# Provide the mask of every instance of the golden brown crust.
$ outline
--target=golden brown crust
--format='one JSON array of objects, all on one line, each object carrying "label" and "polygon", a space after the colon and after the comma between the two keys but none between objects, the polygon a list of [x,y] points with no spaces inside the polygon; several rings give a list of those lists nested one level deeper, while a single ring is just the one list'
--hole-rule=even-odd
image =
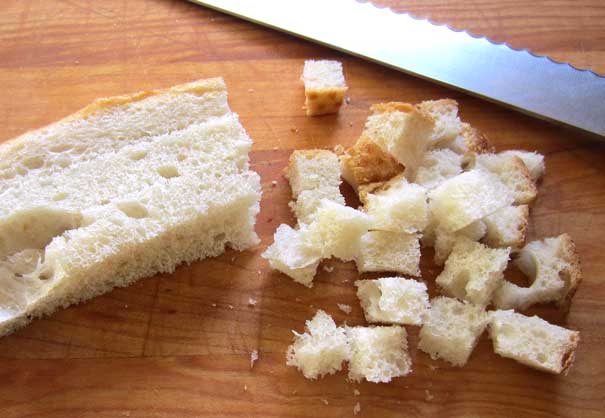
[{"label": "golden brown crust", "polygon": [[511,156],[510,166],[506,169],[514,170],[522,179],[522,182],[519,182],[520,188],[516,188],[518,192],[522,193],[522,197],[517,194],[516,204],[530,204],[537,196],[538,191],[536,185],[532,179],[529,170],[521,158],[517,156]]},{"label": "golden brown crust", "polygon": [[403,102],[389,102],[385,103],[381,103],[375,104],[370,107],[371,114],[378,114],[382,113],[397,112],[395,111],[401,112],[408,113],[414,110],[416,108],[412,104]]},{"label": "golden brown crust", "polygon": [[399,173],[401,174],[396,175],[388,180],[387,181],[375,182],[359,186],[358,192],[360,201],[364,206],[367,201],[367,195],[380,193],[389,189],[395,184],[400,182],[402,179],[407,182],[405,178],[403,173]]},{"label": "golden brown crust", "polygon": [[566,233],[562,234],[563,241],[559,248],[557,255],[567,264],[566,268],[562,271],[561,275],[566,284],[567,289],[565,295],[565,297],[557,301],[557,306],[566,310],[570,308],[571,301],[577,290],[582,280],[582,273],[580,260],[576,248],[575,244],[570,236]]},{"label": "golden brown crust", "polygon": [[485,153],[494,152],[494,147],[490,143],[488,138],[480,131],[467,123],[463,123],[461,128],[460,135],[463,138],[467,148],[467,152],[477,153],[478,154]]},{"label": "golden brown crust", "polygon": [[306,111],[306,116],[314,116],[337,113],[341,106],[344,99],[345,92],[349,89],[346,87],[333,87],[335,88],[323,89],[305,89],[305,103],[304,107]]},{"label": "golden brown crust", "polygon": [[566,345],[566,349],[562,361],[562,367],[561,372],[566,376],[568,372],[575,359],[575,353],[580,340],[579,332],[575,331],[571,335],[568,344]]}]

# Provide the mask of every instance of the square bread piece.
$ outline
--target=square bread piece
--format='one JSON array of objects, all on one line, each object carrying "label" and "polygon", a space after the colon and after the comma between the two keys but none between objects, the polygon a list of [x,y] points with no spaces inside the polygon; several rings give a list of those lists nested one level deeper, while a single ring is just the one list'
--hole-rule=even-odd
[{"label": "square bread piece", "polygon": [[463,228],[473,222],[479,220],[503,207],[511,205],[514,199],[510,190],[502,183],[498,177],[485,170],[472,170],[446,180],[437,187],[429,192],[429,206],[431,215],[443,229],[453,232]]},{"label": "square bread piece", "polygon": [[489,333],[493,343],[494,351],[503,357],[510,358],[535,369],[555,374],[567,371],[573,362],[576,348],[579,341],[579,332],[568,330],[562,327],[551,324],[537,316],[529,317],[510,310],[505,311],[490,311]]},{"label": "square bread piece", "polygon": [[535,184],[531,177],[528,169],[523,160],[515,155],[507,154],[496,154],[486,153],[476,155],[474,163],[476,168],[484,168],[497,175],[500,179],[511,191],[513,195],[515,204],[530,204],[536,197],[538,192]]},{"label": "square bread piece", "polygon": [[544,156],[536,152],[525,151],[517,150],[502,151],[499,155],[507,157],[513,155],[519,157],[525,164],[529,171],[530,176],[532,181],[536,182],[544,175],[545,169]]},{"label": "square bread piece", "polygon": [[339,188],[341,182],[340,165],[338,157],[333,152],[326,150],[315,149],[311,150],[294,150],[290,156],[288,165],[285,171],[285,176],[289,181],[292,191],[292,195],[296,200],[300,193],[306,190],[313,190],[324,187]]},{"label": "square bread piece", "polygon": [[456,242],[442,272],[436,279],[437,285],[443,290],[444,294],[479,305],[485,306],[489,304],[495,291],[503,283],[503,273],[507,266],[510,252],[510,248],[502,249],[493,249],[464,237],[459,237]]},{"label": "square bread piece", "polygon": [[428,189],[432,189],[436,187],[446,180],[450,178],[454,177],[462,172],[463,156],[456,153],[448,149],[437,149],[428,152],[424,155],[416,171],[414,179],[414,183],[418,184]]},{"label": "square bread piece", "polygon": [[343,72],[343,67],[340,62],[331,60],[307,60],[304,64],[303,73],[301,77],[305,88],[305,104],[306,114],[309,116],[337,113],[343,101],[347,88]]},{"label": "square bread piece", "polygon": [[458,104],[455,100],[449,99],[434,100],[424,101],[418,104],[418,108],[432,116],[435,122],[435,126],[433,132],[431,140],[431,146],[435,147],[447,144],[453,140],[459,135],[462,125],[458,115]]},{"label": "square bread piece", "polygon": [[306,321],[305,333],[300,334],[294,331],[294,343],[287,348],[287,365],[297,367],[307,379],[316,379],[327,374],[333,374],[342,369],[342,363],[350,358],[350,350],[345,329],[337,326],[330,315],[319,309],[313,319]]},{"label": "square bread piece", "polygon": [[346,332],[351,351],[349,363],[349,379],[353,381],[358,382],[365,378],[368,382],[381,383],[389,383],[394,377],[405,376],[411,372],[411,359],[408,352],[406,331],[403,327],[395,326],[379,326],[375,327],[347,327]]},{"label": "square bread piece", "polygon": [[320,252],[304,245],[301,231],[292,229],[289,225],[281,224],[277,229],[274,235],[274,243],[266,249],[261,256],[269,261],[271,268],[279,271],[290,277],[295,281],[308,287],[312,287],[312,281],[315,275],[320,259]]},{"label": "square bread piece", "polygon": [[443,265],[451,253],[454,246],[459,238],[465,237],[473,241],[478,241],[486,235],[487,228],[485,224],[482,220],[478,220],[455,232],[450,232],[446,231],[441,228],[435,228],[435,230],[430,232],[434,235],[434,240],[433,244],[434,248],[434,260],[437,265]]},{"label": "square bread piece", "polygon": [[514,249],[522,247],[525,241],[527,229],[529,221],[529,207],[526,205],[518,206],[507,206],[485,217],[483,221],[486,227],[486,232],[484,242],[492,247],[510,247]]},{"label": "square bread piece", "polygon": [[353,261],[359,253],[360,241],[362,236],[368,231],[369,219],[367,215],[355,209],[324,199],[322,199],[312,221],[304,230],[302,237],[306,246],[319,252],[322,258],[336,257],[344,261]]},{"label": "square bread piece", "polygon": [[357,295],[360,300],[366,320],[371,323],[377,323],[419,325],[423,323],[428,313],[429,303],[427,288],[424,283],[399,277],[387,277],[374,280],[359,280],[354,283],[357,288]]},{"label": "square bread piece", "polygon": [[370,229],[385,231],[414,233],[423,231],[428,222],[427,190],[422,186],[408,182],[402,174],[384,183],[375,183],[360,187],[359,196],[369,217],[371,222]]},{"label": "square bread piece", "polygon": [[456,366],[462,366],[466,364],[479,338],[487,325],[489,318],[483,307],[445,297],[437,297],[432,300],[428,316],[419,334],[420,339],[418,348],[430,355],[432,359],[441,359],[447,361]]},{"label": "square bread piece", "polygon": [[419,267],[421,254],[420,249],[419,239],[417,235],[398,232],[380,231],[369,231],[361,237],[361,242],[359,254],[355,260],[359,272],[394,272],[416,276],[420,276],[421,272]]},{"label": "square bread piece", "polygon": [[326,199],[341,205],[345,205],[345,200],[338,187],[330,186],[325,186],[310,190],[303,190],[295,201],[291,201],[289,205],[298,220],[299,224],[308,224],[313,220],[315,213],[319,207],[322,199]]}]

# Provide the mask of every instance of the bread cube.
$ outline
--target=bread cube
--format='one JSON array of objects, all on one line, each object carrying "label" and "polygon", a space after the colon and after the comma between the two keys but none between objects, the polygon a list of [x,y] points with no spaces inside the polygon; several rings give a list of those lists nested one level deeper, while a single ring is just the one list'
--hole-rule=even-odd
[{"label": "bread cube", "polygon": [[567,233],[556,237],[528,243],[519,253],[518,257],[513,263],[527,276],[530,282],[530,287],[521,287],[505,280],[494,296],[494,304],[500,309],[513,309],[524,310],[534,304],[554,302],[560,307],[567,308],[581,281],[582,275],[579,257],[576,251],[574,242]]},{"label": "bread cube", "polygon": [[524,163],[528,169],[532,181],[536,182],[543,176],[545,171],[544,156],[536,152],[523,151],[519,150],[509,150],[500,153],[500,155],[508,157],[512,155],[519,157]]},{"label": "bread cube", "polygon": [[421,272],[419,267],[421,254],[420,251],[419,239],[417,235],[398,232],[380,231],[369,231],[361,237],[361,242],[359,254],[355,260],[359,272],[394,272],[416,276],[420,276]]},{"label": "bread cube", "polygon": [[419,343],[418,348],[430,355],[432,359],[441,359],[447,361],[456,366],[462,366],[466,364],[489,320],[488,316],[483,307],[445,297],[437,297],[432,300],[428,316],[419,334]]},{"label": "bread cube", "polygon": [[305,92],[305,104],[306,114],[309,116],[337,113],[343,101],[345,93],[348,89],[344,77],[342,64],[340,62],[331,60],[306,60],[304,66],[303,73],[300,79],[304,82]]},{"label": "bread cube", "polygon": [[365,378],[368,382],[381,383],[389,383],[393,377],[408,375],[411,371],[411,361],[407,349],[407,333],[403,327],[395,326],[381,326],[377,327],[347,327],[346,332],[351,351],[351,356],[349,362],[349,379],[356,382]]},{"label": "bread cube", "polygon": [[469,124],[463,122],[458,136],[445,147],[463,156],[470,156],[474,154],[479,154],[489,152],[493,152],[493,148],[489,142],[488,138],[480,131]]},{"label": "bread cube", "polygon": [[297,367],[307,379],[316,379],[327,374],[333,374],[342,369],[342,363],[350,358],[350,350],[345,329],[337,327],[331,316],[319,309],[313,319],[306,322],[306,328],[304,333],[300,334],[294,331],[294,343],[287,348],[287,365]]},{"label": "bread cube", "polygon": [[492,247],[511,247],[515,249],[522,247],[525,241],[527,229],[529,221],[529,207],[526,205],[510,206],[502,208],[490,215],[486,216],[483,220],[487,229],[484,242]]},{"label": "bread cube", "polygon": [[446,180],[438,186],[429,192],[429,206],[431,215],[443,230],[454,232],[500,209],[513,203],[514,199],[510,190],[502,183],[498,177],[485,170],[472,170]]},{"label": "bread cube", "polygon": [[360,187],[359,194],[360,199],[364,205],[364,209],[371,221],[370,229],[376,230],[413,233],[422,231],[428,223],[427,191],[424,187],[408,182],[403,176],[399,175],[385,183],[375,183]]},{"label": "bread cube", "polygon": [[487,153],[477,155],[475,159],[475,167],[480,168],[484,168],[497,175],[504,184],[512,191],[515,204],[527,204],[532,202],[537,196],[537,189],[527,167],[521,158],[510,154],[491,154]]},{"label": "bread cube", "polygon": [[484,222],[480,220],[478,220],[455,232],[449,232],[439,228],[435,228],[432,232],[433,236],[434,256],[434,262],[438,265],[443,265],[451,253],[454,246],[457,240],[462,237],[465,237],[473,241],[479,241],[485,234],[487,229]]},{"label": "bread cube", "polygon": [[367,215],[355,209],[324,199],[322,199],[313,219],[303,233],[303,239],[306,246],[315,249],[320,252],[322,258],[336,257],[344,261],[353,261],[359,253],[359,249],[361,237],[367,232],[370,222]]},{"label": "bread cube", "polygon": [[530,367],[543,371],[556,374],[567,371],[573,362],[576,348],[579,341],[579,332],[568,330],[562,327],[551,324],[536,316],[528,317],[510,310],[505,311],[490,311],[489,333],[495,352],[503,357],[510,358]]},{"label": "bread cube", "polygon": [[417,170],[414,178],[414,182],[428,189],[435,188],[444,181],[450,178],[454,177],[462,172],[463,157],[448,149],[438,149],[427,152],[423,157]]},{"label": "bread cube", "polygon": [[320,252],[312,248],[306,247],[304,244],[301,231],[293,229],[287,225],[281,224],[277,229],[274,235],[274,243],[263,252],[261,256],[269,261],[270,267],[287,275],[296,281],[308,287],[312,287],[312,281],[315,275],[320,259]]},{"label": "bread cube", "polygon": [[428,313],[429,303],[427,288],[424,283],[399,277],[386,277],[373,280],[359,280],[354,283],[358,288],[357,295],[360,300],[366,321],[376,323],[422,325]]},{"label": "bread cube", "polygon": [[443,144],[447,144],[453,140],[459,135],[461,128],[461,122],[458,116],[458,104],[455,100],[449,99],[442,99],[438,100],[423,101],[417,107],[431,116],[432,116],[435,122],[435,126],[432,134],[431,141],[431,146],[439,146]]},{"label": "bread cube", "polygon": [[292,195],[296,200],[300,193],[306,190],[314,190],[318,188],[327,187],[339,188],[341,182],[340,173],[340,165],[338,157],[333,152],[325,150],[313,149],[315,150],[296,150],[292,152],[289,159],[289,163],[285,171],[285,176],[289,181],[292,191]]},{"label": "bread cube", "polygon": [[325,186],[310,190],[303,190],[295,201],[291,201],[289,205],[298,220],[299,224],[307,224],[311,222],[316,211],[319,206],[322,199],[326,199],[345,206],[345,200],[338,187],[330,186]]},{"label": "bread cube", "polygon": [[459,237],[456,242],[445,264],[445,268],[436,279],[436,283],[446,295],[471,302],[475,304],[484,306],[489,304],[495,291],[503,282],[503,273],[507,266],[510,252],[510,248],[502,249],[493,249],[464,237]]}]

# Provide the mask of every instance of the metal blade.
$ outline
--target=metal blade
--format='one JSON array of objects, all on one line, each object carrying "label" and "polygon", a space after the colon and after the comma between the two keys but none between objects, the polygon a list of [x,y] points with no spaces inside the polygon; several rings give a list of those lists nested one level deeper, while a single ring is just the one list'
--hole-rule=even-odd
[{"label": "metal blade", "polygon": [[433,81],[449,86],[549,121],[578,128],[605,140],[605,79],[588,70],[578,70],[567,64],[555,62],[546,57],[536,56],[525,50],[514,50],[504,44],[495,44],[484,38],[476,38],[465,32],[456,32],[445,26],[439,26],[406,14],[398,14],[387,8],[380,9],[369,3],[360,3],[354,0],[188,0],[232,15],[279,30]]}]

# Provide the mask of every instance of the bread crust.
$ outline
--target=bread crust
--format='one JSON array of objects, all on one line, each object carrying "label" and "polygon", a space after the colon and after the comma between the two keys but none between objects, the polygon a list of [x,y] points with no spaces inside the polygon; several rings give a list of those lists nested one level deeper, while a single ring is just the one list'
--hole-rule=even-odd
[{"label": "bread crust", "polygon": [[491,145],[489,140],[486,135],[476,128],[467,123],[462,123],[462,127],[460,133],[464,140],[467,147],[468,152],[476,153],[479,154],[483,153],[494,152],[494,147]]}]

